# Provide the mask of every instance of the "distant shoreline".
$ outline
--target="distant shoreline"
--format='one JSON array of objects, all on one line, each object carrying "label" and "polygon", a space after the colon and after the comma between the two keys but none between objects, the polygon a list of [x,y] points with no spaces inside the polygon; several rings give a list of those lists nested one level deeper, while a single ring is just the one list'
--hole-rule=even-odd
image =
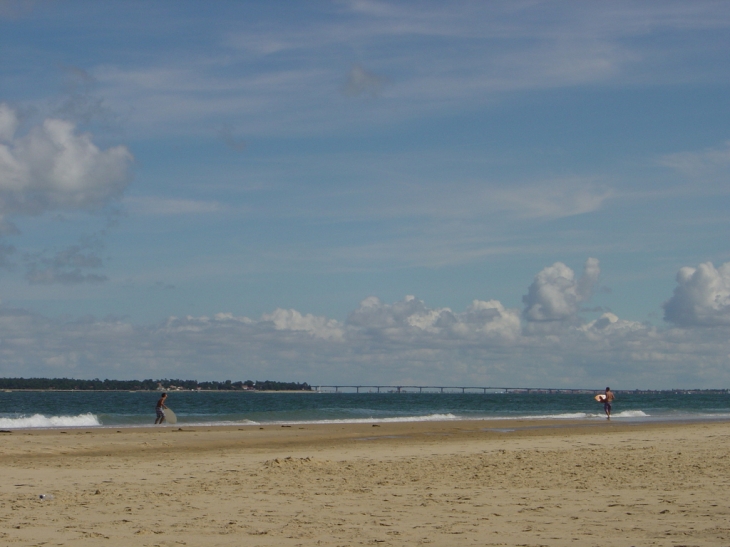
[{"label": "distant shoreline", "polygon": [[0,393],[19,392],[70,393],[92,392],[99,393],[249,393],[253,394],[258,393],[323,393],[315,390],[219,390],[207,390],[203,389],[199,390],[138,390],[116,389],[103,389],[99,390],[89,389],[12,389],[7,388],[0,389]]}]

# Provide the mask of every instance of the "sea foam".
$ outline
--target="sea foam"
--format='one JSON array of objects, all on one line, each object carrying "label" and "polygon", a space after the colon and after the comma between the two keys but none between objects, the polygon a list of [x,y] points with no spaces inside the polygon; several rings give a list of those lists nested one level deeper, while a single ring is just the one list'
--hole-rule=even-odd
[{"label": "sea foam", "polygon": [[[606,417],[604,413],[584,413],[581,412],[577,413],[567,413],[551,415],[535,416],[529,416],[528,419],[570,419],[593,418],[604,418]],[[613,418],[636,418],[649,417],[649,415],[640,410],[628,410],[614,413],[610,416]]]},{"label": "sea foam", "polygon": [[616,413],[617,414],[612,414],[612,417],[625,418],[631,418],[648,417],[649,415],[640,410],[627,410],[629,411],[624,411]]},{"label": "sea foam", "polygon": [[[489,416],[474,418],[471,419],[496,420],[560,420],[565,419],[570,420],[585,419],[606,418],[605,414],[601,413],[571,412],[573,413],[545,414],[509,416]],[[650,417],[650,415],[640,410],[629,410],[616,413],[611,415],[612,418],[637,418]]]},{"label": "sea foam", "polygon": [[41,414],[35,414],[31,416],[22,416],[10,418],[6,417],[0,417],[0,428],[9,429],[42,428],[81,427],[93,427],[102,425],[96,415],[88,413],[74,416],[45,416]]}]

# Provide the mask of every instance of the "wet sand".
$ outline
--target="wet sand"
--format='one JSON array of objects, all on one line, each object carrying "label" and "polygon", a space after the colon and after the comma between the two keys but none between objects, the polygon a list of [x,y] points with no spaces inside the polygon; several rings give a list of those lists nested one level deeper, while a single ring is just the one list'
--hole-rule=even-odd
[{"label": "wet sand", "polygon": [[[623,424],[619,422],[552,422],[542,421],[475,421],[381,424],[343,424],[216,428],[166,426],[162,428],[22,431],[0,434],[0,542],[5,545],[293,546],[398,545],[667,545],[730,545],[730,423],[656,424]],[[40,493],[54,495],[52,500],[39,500]]]}]

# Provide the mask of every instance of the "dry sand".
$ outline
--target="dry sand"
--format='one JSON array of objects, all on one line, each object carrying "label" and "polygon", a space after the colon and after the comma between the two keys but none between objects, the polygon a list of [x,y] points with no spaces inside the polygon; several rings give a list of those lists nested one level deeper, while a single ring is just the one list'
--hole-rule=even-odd
[{"label": "dry sand", "polygon": [[[0,545],[294,546],[399,545],[433,545],[730,546],[730,423],[632,425],[613,423],[473,422],[296,426],[289,427],[197,428],[169,426],[156,429],[20,431],[0,434]],[[54,500],[39,500],[42,493],[54,495]]]}]

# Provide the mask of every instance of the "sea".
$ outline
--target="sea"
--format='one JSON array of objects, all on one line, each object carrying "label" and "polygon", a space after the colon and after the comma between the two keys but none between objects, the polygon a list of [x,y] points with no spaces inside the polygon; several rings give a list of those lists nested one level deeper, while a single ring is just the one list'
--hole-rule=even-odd
[{"label": "sea", "polygon": [[[374,423],[463,420],[513,420],[522,419],[587,420],[604,420],[603,407],[590,393],[362,393],[298,393],[206,391],[189,392],[170,392],[166,404],[177,414],[178,426],[260,425],[336,423]],[[160,394],[155,392],[47,391],[0,391],[0,429],[154,427],[155,406]],[[624,422],[691,421],[730,420],[730,394],[714,392],[653,392],[649,393],[619,393],[614,403],[612,420]]]}]

